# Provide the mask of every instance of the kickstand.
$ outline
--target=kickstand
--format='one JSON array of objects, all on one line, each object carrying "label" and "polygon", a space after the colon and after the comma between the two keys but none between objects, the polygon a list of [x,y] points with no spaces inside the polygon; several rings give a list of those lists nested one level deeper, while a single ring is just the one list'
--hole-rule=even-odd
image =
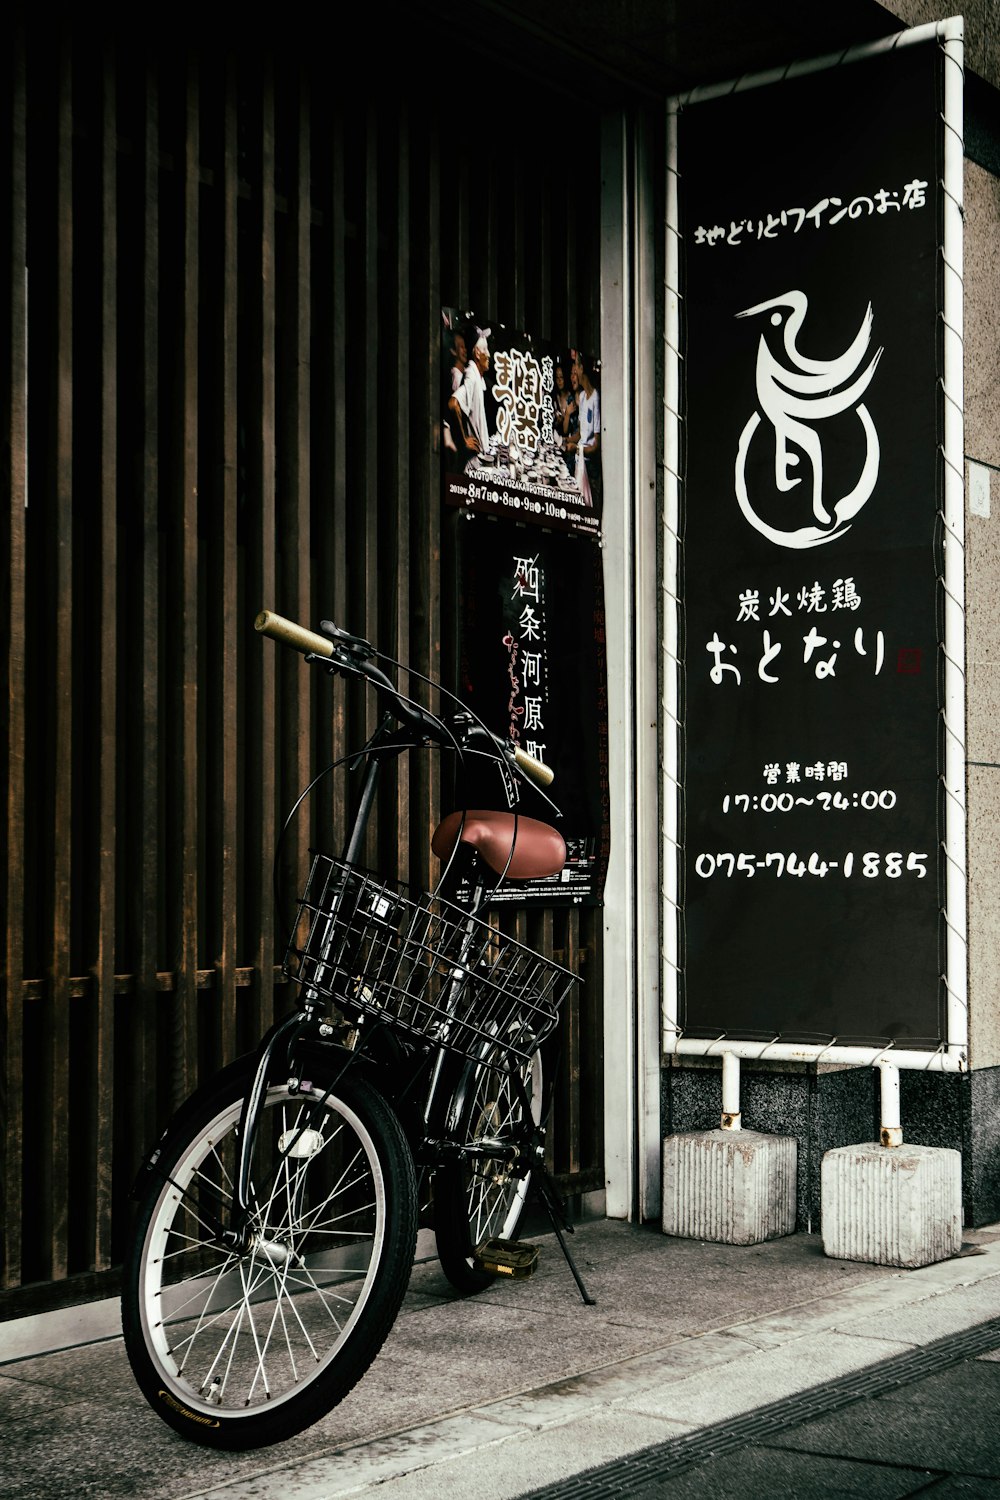
[{"label": "kickstand", "polygon": [[560,1244],[565,1259],[573,1275],[585,1305],[596,1305],[596,1299],[588,1294],[562,1233],[564,1227],[569,1234],[574,1232],[567,1218],[564,1206],[555,1183],[546,1165],[542,1163],[532,1170],[531,1187],[546,1211]]}]

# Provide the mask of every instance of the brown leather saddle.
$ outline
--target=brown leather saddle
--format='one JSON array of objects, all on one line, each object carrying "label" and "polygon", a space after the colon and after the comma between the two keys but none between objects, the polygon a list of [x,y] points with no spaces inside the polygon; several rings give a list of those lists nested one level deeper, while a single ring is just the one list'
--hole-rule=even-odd
[{"label": "brown leather saddle", "polygon": [[432,838],[432,851],[443,860],[450,856],[458,842],[475,850],[491,870],[512,879],[533,879],[557,874],[565,866],[567,854],[564,838],[556,829],[538,820],[505,812],[485,810],[454,811],[439,824]]}]

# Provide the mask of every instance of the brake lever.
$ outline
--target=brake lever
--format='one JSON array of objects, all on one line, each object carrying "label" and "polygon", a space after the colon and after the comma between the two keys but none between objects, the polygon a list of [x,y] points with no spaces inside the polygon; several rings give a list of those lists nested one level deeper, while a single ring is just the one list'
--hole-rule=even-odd
[{"label": "brake lever", "polygon": [[377,653],[370,643],[363,638],[351,634],[331,620],[320,620],[320,631],[336,643],[339,648],[347,652],[349,656],[365,661],[373,660]]},{"label": "brake lever", "polygon": [[[465,712],[452,716],[451,724],[459,736],[465,730],[466,743],[473,754],[480,754],[494,760],[499,767],[509,808],[513,809],[519,803],[521,794],[519,783],[523,782],[544,801],[557,817],[562,818],[562,811],[549,795],[533,780],[516,768],[515,754],[516,746],[509,740],[503,740],[481,725],[471,713]],[[487,739],[491,748],[478,750],[468,742],[476,738]]]}]

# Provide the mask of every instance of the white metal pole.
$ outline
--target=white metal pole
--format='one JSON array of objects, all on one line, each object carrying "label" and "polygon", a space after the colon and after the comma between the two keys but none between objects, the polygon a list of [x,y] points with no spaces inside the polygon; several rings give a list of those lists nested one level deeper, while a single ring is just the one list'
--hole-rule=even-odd
[{"label": "white metal pole", "polygon": [[964,51],[962,18],[958,17],[940,23],[939,39],[944,55],[944,217],[942,258],[944,277],[943,309],[944,487],[944,694],[945,762],[942,774],[945,793],[945,909],[947,932],[948,1043],[951,1050],[965,1054],[968,1044],[966,814],[965,647],[964,362],[963,201],[964,158],[963,133]]},{"label": "white metal pole", "polygon": [[678,995],[679,951],[678,899],[679,895],[679,858],[680,660],[680,610],[678,597],[681,439],[680,260],[676,106],[668,106],[667,133],[665,252],[664,447],[662,626],[662,774],[661,797],[662,835],[661,873],[663,901],[661,983],[665,1051],[674,1051],[680,1034]]},{"label": "white metal pole", "polygon": [[635,676],[633,617],[634,532],[629,445],[632,439],[629,325],[629,273],[624,124],[620,113],[605,112],[601,125],[602,237],[601,247],[602,469],[604,482],[603,565],[606,610],[611,837],[604,903],[604,1113],[606,1213],[609,1218],[633,1218],[635,1210],[637,1008],[635,951],[636,935],[635,874],[636,810],[632,802],[636,777],[632,695]]},{"label": "white metal pole", "polygon": [[721,1129],[741,1130],[740,1075],[741,1066],[739,1057],[731,1051],[724,1051],[722,1058],[722,1106]]},{"label": "white metal pole", "polygon": [[878,1064],[880,1073],[881,1115],[880,1144],[885,1147],[899,1147],[902,1143],[902,1136],[900,1112],[900,1069],[887,1061]]},{"label": "white metal pole", "polygon": [[639,125],[634,132],[631,199],[634,206],[632,220],[631,314],[634,326],[632,371],[632,431],[629,444],[633,457],[634,533],[634,712],[635,882],[637,1105],[637,1163],[638,1215],[641,1221],[660,1220],[662,1207],[661,1008],[659,872],[661,861],[657,815],[660,804],[658,727],[657,456],[656,260],[652,150],[645,128]]}]

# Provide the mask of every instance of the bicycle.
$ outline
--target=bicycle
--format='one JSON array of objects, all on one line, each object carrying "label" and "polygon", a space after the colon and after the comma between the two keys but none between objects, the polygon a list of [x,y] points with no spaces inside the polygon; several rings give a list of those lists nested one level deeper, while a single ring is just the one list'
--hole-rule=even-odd
[{"label": "bicycle", "polygon": [[[255,1051],[227,1066],[183,1104],[140,1169],[132,1195],[138,1202],[123,1271],[122,1320],[126,1351],[140,1389],[161,1418],[188,1439],[230,1450],[263,1446],[291,1437],[324,1416],[356,1385],[377,1356],[399,1312],[414,1260],[423,1185],[432,1184],[434,1236],[442,1270],[457,1291],[475,1294],[499,1276],[530,1274],[538,1250],[514,1240],[531,1189],[540,1197],[584,1301],[591,1302],[562,1235],[573,1230],[545,1162],[540,1052],[575,978],[566,968],[504,935],[482,915],[498,881],[556,875],[567,858],[563,838],[550,824],[517,814],[520,779],[544,792],[553,776],[547,767],[489,730],[465,708],[445,721],[396,688],[371,644],[324,620],[317,633],[263,610],[255,629],[300,651],[309,665],[367,683],[377,693],[382,719],[360,755],[333,762],[365,765],[355,816],[341,858],[313,852],[282,966],[301,1003],[268,1030]],[[382,768],[390,759],[427,744],[492,760],[502,775],[507,811],[458,811],[443,819],[430,841],[444,868],[433,893],[421,893],[365,870],[359,862]],[[299,797],[288,824],[319,775]]]}]

